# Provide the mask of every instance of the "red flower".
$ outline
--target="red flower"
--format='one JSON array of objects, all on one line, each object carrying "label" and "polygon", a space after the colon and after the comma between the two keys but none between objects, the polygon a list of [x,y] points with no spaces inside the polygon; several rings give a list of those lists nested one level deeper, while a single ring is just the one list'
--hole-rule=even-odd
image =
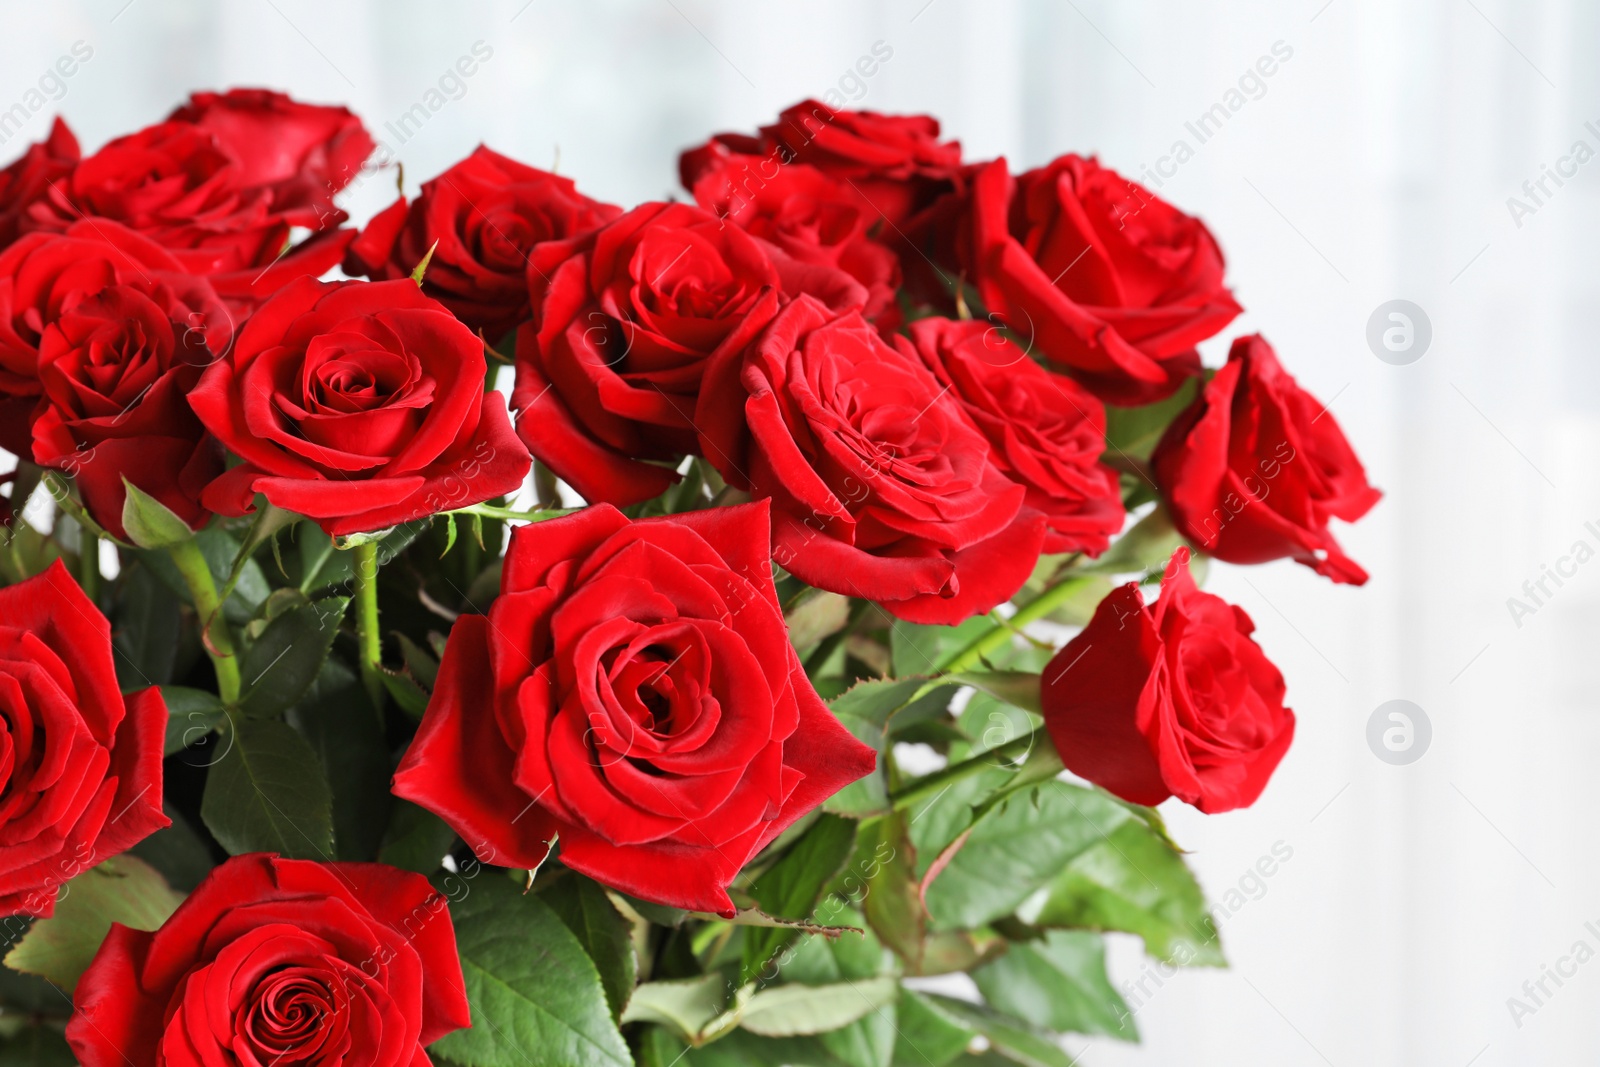
[{"label": "red flower", "polygon": [[1105,449],[1105,412],[1100,402],[1067,377],[1045,370],[987,323],[930,317],[910,324],[912,343],[897,339],[899,346],[918,355],[944,386],[949,387],[991,445],[991,460],[1007,477],[1027,488],[1026,506],[1045,514],[1048,530],[1043,547],[1046,553],[1081,551],[1097,556],[1122,528],[1125,517],[1118,474],[1099,460]]},{"label": "red flower", "polygon": [[[291,101],[248,94],[242,98],[205,96],[175,113],[178,117],[114,140],[78,164],[29,207],[21,229],[59,232],[86,217],[114,219],[172,252],[189,273],[209,276],[220,295],[246,312],[292,278],[319,275],[337,265],[354,232],[335,229],[344,216],[332,209],[330,185],[349,180],[347,158],[371,142],[360,128],[346,129],[342,109],[308,109]],[[292,226],[322,231],[286,253]]]},{"label": "red flower", "polygon": [[809,585],[878,602],[899,617],[922,623],[954,624],[1005,601],[1028,579],[1045,536],[1043,516],[1022,506],[1027,490],[1006,478],[990,460],[990,444],[915,356],[891,347],[856,311],[840,315],[804,296],[786,306],[747,350],[719,353],[708,372],[698,421],[705,439],[704,454],[730,484],[773,500],[773,556],[780,565]]},{"label": "red flower", "polygon": [[1145,605],[1136,582],[1120,587],[1103,599],[1088,626],[1053,658],[1042,674],[1042,702],[1046,724],[1065,767],[1132,803],[1153,806],[1173,795],[1209,814],[1254,804],[1293,739],[1294,715],[1284,704],[1283,678],[1250,636],[1255,627],[1243,610],[1196,588],[1188,571],[1188,549],[1179,548],[1168,564],[1154,608]]},{"label": "red flower", "polygon": [[749,859],[795,820],[874,767],[874,754],[846,731],[817,697],[789,642],[772,578],[766,505],[734,506],[632,523],[610,505],[596,505],[568,517],[516,529],[506,558],[501,591],[486,616],[463,616],[455,624],[422,726],[396,773],[394,793],[436,812],[461,834],[484,861],[535,868],[558,836],[562,863],[634,896],[684,908],[734,914],[725,888]]},{"label": "red flower", "polygon": [[762,128],[759,139],[736,134],[718,134],[706,146],[683,153],[679,169],[686,188],[693,188],[704,168],[720,153],[775,154],[785,164],[806,163],[846,185],[873,224],[881,217],[894,226],[950,190],[962,166],[959,142],[941,142],[939,121],[927,115],[890,115],[877,112],[838,110],[811,98],[784,110],[775,124]]},{"label": "red flower", "polygon": [[898,260],[890,250],[870,239],[866,230],[877,215],[864,211],[850,187],[805,164],[783,164],[777,152],[765,155],[719,154],[698,175],[691,191],[699,205],[774,245],[798,261],[834,267],[854,277],[870,294],[863,313],[873,319],[892,305],[899,282]]},{"label": "red flower", "polygon": [[423,292],[437,299],[493,345],[530,316],[527,281],[529,252],[538,242],[579,236],[618,216],[621,209],[583,197],[570,179],[526,166],[481,146],[465,159],[423,185],[419,197],[409,204],[403,197],[377,215],[346,252],[345,271],[378,279],[408,277],[433,249],[423,281]]},{"label": "red flower", "polygon": [[169,122],[189,123],[211,133],[220,149],[240,171],[244,185],[271,190],[273,211],[281,213],[294,225],[323,230],[338,225],[348,216],[332,206],[333,196],[352,181],[376,145],[360,120],[347,107],[314,105],[296,101],[282,93],[264,89],[238,88],[223,93],[199,91],[167,118]]},{"label": "red flower", "polygon": [[76,988],[66,1038],[83,1067],[267,1067],[272,1064],[343,1064],[349,1067],[428,1067],[424,1046],[471,1022],[447,901],[422,876],[377,864],[309,862],[256,853],[232,858],[213,870],[157,931],[147,933],[115,923]]},{"label": "red flower", "polygon": [[[186,274],[177,259],[150,240],[108,220],[84,220],[67,228],[63,234],[29,233],[0,253],[0,446],[26,457],[32,454],[32,421],[44,411],[38,400],[45,390],[40,378],[40,347],[50,327],[85,301],[113,287],[131,288],[152,300],[178,327],[186,349],[205,348],[216,354],[226,350],[231,334],[231,317],[209,285]],[[102,352],[113,363],[121,362],[121,354]]]},{"label": "red flower", "polygon": [[[188,405],[187,395],[213,357],[202,330],[186,326],[187,305],[174,300],[161,303],[132,286],[112,286],[64,311],[46,330],[41,341],[40,374],[47,400],[33,426],[34,462],[73,473],[89,515],[116,537],[126,537],[122,522],[127,480],[162,503],[195,529],[210,515],[200,502],[201,492],[223,468],[221,448],[206,432]],[[198,291],[209,290],[202,279],[184,278]],[[208,294],[210,309],[223,315],[218,298]]]},{"label": "red flower", "polygon": [[647,203],[588,235],[536,245],[528,269],[534,319],[517,334],[517,382],[511,405],[518,410],[518,431],[533,453],[588,500],[624,506],[654,497],[677,481],[669,465],[696,448],[696,406],[704,367],[717,354],[742,350],[789,297],[807,292],[838,308],[862,307],[867,295],[851,277],[829,267],[805,263],[692,205]]},{"label": "red flower", "polygon": [[1331,517],[1354,523],[1381,499],[1331,413],[1284,371],[1266,340],[1255,334],[1234,341],[1228,360],[1193,403],[1169,426],[1150,462],[1175,523],[1184,536],[1218,558],[1239,564],[1291,557],[1338,583],[1364,584],[1367,572],[1343,554],[1328,528]]},{"label": "red flower", "polygon": [[203,495],[206,506],[223,515],[249,512],[258,491],[275,505],[314,518],[330,536],[372,531],[515,491],[529,470],[530,458],[513,433],[501,394],[484,391],[486,364],[482,341],[410,281],[321,283],[308,278],[295,281],[261,307],[240,334],[230,359],[212,364],[189,397],[194,411],[225,446],[245,461],[212,482]]},{"label": "red flower", "polygon": [[962,233],[954,241],[986,307],[1014,330],[1034,340],[1041,355],[1067,369],[1105,401],[1126,405],[1146,404],[1170,395],[1201,366],[1194,346],[1223,329],[1241,310],[1225,285],[1223,256],[1206,226],[1093,160],[1069,154],[1012,180],[1003,158],[979,168],[973,180]]},{"label": "red flower", "polygon": [[80,159],[80,149],[76,138],[65,122],[58,117],[53,122],[49,136],[43,141],[32,144],[21,157],[0,172],[0,250],[9,245],[19,237],[22,221],[29,206],[43,195],[51,183],[68,174]]},{"label": "red flower", "polygon": [[171,823],[162,812],[162,751],[168,714],[159,689],[151,685],[124,698],[116,679],[108,621],[58,561],[39,576],[0,590],[0,769],[5,781],[0,807],[0,851],[5,856],[0,878],[0,914],[52,915],[58,886]]}]

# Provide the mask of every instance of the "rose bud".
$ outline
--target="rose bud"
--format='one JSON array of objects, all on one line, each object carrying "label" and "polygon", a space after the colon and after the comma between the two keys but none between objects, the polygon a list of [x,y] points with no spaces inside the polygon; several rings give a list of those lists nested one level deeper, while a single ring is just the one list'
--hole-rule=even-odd
[{"label": "rose bud", "polygon": [[1155,605],[1146,605],[1136,582],[1118,588],[1102,600],[1088,626],[1056,655],[1042,672],[1042,702],[1046,725],[1066,768],[1134,804],[1156,805],[1173,795],[1209,814],[1252,805],[1293,740],[1295,719],[1283,703],[1285,688],[1282,676],[1251,637],[1255,625],[1243,610],[1197,588],[1188,570],[1188,549],[1179,548],[1167,566]]},{"label": "rose bud", "polygon": [[1364,584],[1368,574],[1342,552],[1327,527],[1331,517],[1353,522],[1367,513],[1380,498],[1333,416],[1280,366],[1270,345],[1259,334],[1235,340],[1227,363],[1207,384],[1193,404],[1174,420],[1151,457],[1151,467],[1175,523],[1184,536],[1221,560],[1249,565],[1289,556],[1338,583]]}]

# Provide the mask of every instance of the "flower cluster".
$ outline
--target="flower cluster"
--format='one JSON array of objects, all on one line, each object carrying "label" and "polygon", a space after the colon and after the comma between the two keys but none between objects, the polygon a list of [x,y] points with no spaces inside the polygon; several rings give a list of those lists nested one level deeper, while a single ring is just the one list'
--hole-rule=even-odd
[{"label": "flower cluster", "polygon": [[[1255,803],[1295,734],[1284,685],[1243,611],[1197,588],[1198,563],[1296,560],[1335,582],[1366,582],[1328,526],[1361,518],[1380,499],[1331,413],[1297,385],[1262,336],[1237,337],[1220,369],[1198,353],[1241,312],[1207,226],[1093,159],[1070,154],[1019,174],[1004,159],[970,162],[934,119],[798,104],[755,133],[720,133],[679,159],[687,199],[617,207],[586,196],[576,182],[481,147],[355,229],[335,202],[375,147],[353,113],[260,90],[198,93],[164,120],[85,155],[64,122],[0,174],[0,445],[20,458],[0,507],[0,913],[37,918],[5,962],[76,991],[64,1037],[81,1064],[368,1065],[671,1062],[720,1037],[746,1062],[869,1062],[868,1014],[932,1018],[950,1045],[1038,1063],[1026,1041],[1067,1028],[1132,1036],[1114,1003],[1058,1010],[1028,974],[1103,967],[1094,930],[1136,931],[1155,955],[1221,961],[1198,888],[1149,807],[1174,797],[1210,814]],[[1108,909],[1081,868],[1101,838],[1163,896]],[[898,985],[899,977],[967,970],[988,1002],[984,1011]],[[1014,638],[1040,619],[1079,628],[1060,650]],[[943,768],[912,775],[894,757],[899,742],[931,745]],[[42,485],[54,522],[35,530],[27,500]]]}]

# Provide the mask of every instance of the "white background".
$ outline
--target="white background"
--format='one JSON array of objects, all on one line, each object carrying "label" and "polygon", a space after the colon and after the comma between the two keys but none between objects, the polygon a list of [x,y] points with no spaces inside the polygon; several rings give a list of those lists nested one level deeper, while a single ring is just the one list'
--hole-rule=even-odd
[{"label": "white background", "polygon": [[[1006,153],[1015,167],[1039,165],[1062,151],[1093,152],[1131,176],[1152,162],[1279,40],[1294,54],[1160,192],[1208,221],[1224,246],[1244,315],[1228,333],[1264,331],[1288,366],[1338,417],[1387,497],[1343,543],[1374,577],[1362,590],[1334,586],[1296,564],[1214,569],[1211,586],[1256,617],[1260,641],[1287,676],[1300,735],[1261,801],[1248,811],[1208,818],[1169,804],[1168,819],[1215,900],[1281,840],[1294,854],[1222,928],[1232,970],[1184,972],[1141,1001],[1142,1048],[1069,1040],[1084,1064],[1552,1066],[1593,1062],[1600,1043],[1600,960],[1587,963],[1518,1028],[1506,1002],[1581,939],[1600,952],[1600,876],[1593,797],[1600,744],[1600,561],[1590,562],[1518,628],[1505,602],[1581,538],[1600,549],[1600,499],[1593,464],[1600,438],[1600,369],[1595,366],[1597,160],[1516,225],[1505,201],[1581,139],[1598,149],[1600,10],[1577,0],[1285,0],[1179,3],[1174,0],[846,0],[783,5],[695,0],[499,3],[99,0],[92,3],[6,4],[0,44],[0,110],[19,99],[77,39],[94,55],[1,155],[43,135],[58,108],[90,147],[159,118],[194,88],[267,84],[313,100],[348,102],[404,161],[408,191],[482,142],[538,166],[558,165],[592,195],[627,205],[674,194],[676,152],[719,129],[751,130],[797,99],[826,92],[880,40],[894,55],[858,92],[855,106],[937,114],[973,160]],[[1432,319],[1432,348],[1409,367],[1380,363],[1363,339],[1369,314],[1394,297],[1416,301]],[[1368,715],[1393,697],[1417,702],[1433,722],[1432,748],[1410,767],[1380,763],[1364,740]],[[480,39],[494,56],[403,146],[386,129]],[[392,197],[391,176],[368,178],[347,201],[360,222]],[[1112,959],[1118,980],[1137,980],[1142,964],[1135,943],[1118,943]]]}]

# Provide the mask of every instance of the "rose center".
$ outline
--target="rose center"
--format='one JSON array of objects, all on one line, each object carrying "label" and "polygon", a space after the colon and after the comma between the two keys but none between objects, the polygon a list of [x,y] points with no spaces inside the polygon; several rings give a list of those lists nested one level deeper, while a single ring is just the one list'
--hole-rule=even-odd
[{"label": "rose center", "polygon": [[258,982],[252,998],[241,1020],[242,1035],[253,1044],[267,1062],[302,1062],[316,1059],[326,1044],[344,1001],[327,974],[304,967],[284,967],[268,974]]}]

